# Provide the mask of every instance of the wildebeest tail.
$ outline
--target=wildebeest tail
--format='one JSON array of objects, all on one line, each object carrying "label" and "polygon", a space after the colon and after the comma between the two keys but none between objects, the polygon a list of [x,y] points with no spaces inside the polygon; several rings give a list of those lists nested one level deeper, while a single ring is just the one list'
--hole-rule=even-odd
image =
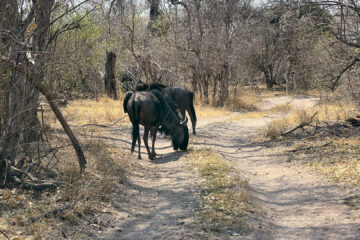
[{"label": "wildebeest tail", "polygon": [[127,113],[128,112],[127,107],[128,100],[129,100],[133,93],[132,91],[128,91],[125,96],[124,99],[123,103],[123,107],[124,113]]},{"label": "wildebeest tail", "polygon": [[138,139],[139,135],[139,130],[140,112],[141,108],[140,104],[139,104],[134,100],[133,99],[132,106],[133,116],[132,123],[133,127],[132,132],[132,143],[131,152],[133,152],[136,144],[136,140]]},{"label": "wildebeest tail", "polygon": [[193,119],[196,123],[197,120],[195,111],[194,106],[194,94],[192,91],[190,94],[190,105],[189,114],[193,116],[192,120]]}]

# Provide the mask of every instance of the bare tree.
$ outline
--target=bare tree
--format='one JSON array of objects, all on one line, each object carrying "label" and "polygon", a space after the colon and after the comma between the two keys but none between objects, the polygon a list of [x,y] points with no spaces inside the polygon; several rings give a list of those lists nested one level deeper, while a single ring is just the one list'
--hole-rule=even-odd
[{"label": "bare tree", "polygon": [[108,52],[107,50],[106,55],[105,69],[106,71],[104,80],[105,84],[105,87],[106,93],[110,98],[117,99],[117,93],[115,75],[116,57],[115,53],[114,53],[110,51]]},{"label": "bare tree", "polygon": [[[0,168],[0,186],[3,186],[8,178],[17,182],[21,180],[17,177],[9,174],[9,170],[16,164],[17,154],[20,142],[28,143],[35,140],[38,136],[38,131],[37,113],[39,92],[43,94],[47,99],[53,111],[71,140],[79,159],[79,163],[82,170],[86,165],[86,161],[84,155],[78,142],[61,113],[54,100],[55,100],[43,83],[45,76],[46,62],[48,58],[46,51],[56,36],[62,32],[70,29],[71,24],[60,28],[52,34],[50,34],[50,25],[66,14],[61,15],[54,20],[50,20],[55,0],[44,1],[34,1],[26,5],[23,1],[2,1],[0,5],[0,18],[4,20],[0,24],[0,70],[4,80],[2,84],[7,87],[2,90],[2,96],[0,101],[1,113],[0,152],[0,163],[4,168]],[[24,161],[18,160],[17,165],[21,167]],[[83,1],[76,6],[78,6],[87,1]],[[26,16],[23,15],[27,12]]]}]

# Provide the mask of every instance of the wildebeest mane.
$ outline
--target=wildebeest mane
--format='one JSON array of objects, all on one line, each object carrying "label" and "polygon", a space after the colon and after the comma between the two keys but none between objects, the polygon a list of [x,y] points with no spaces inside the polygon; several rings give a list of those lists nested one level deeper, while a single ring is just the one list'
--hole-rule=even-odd
[{"label": "wildebeest mane", "polygon": [[168,86],[165,85],[160,83],[152,83],[152,85],[151,83],[149,87],[148,85],[149,90],[157,89],[157,90],[161,91]]},{"label": "wildebeest mane", "polygon": [[161,124],[166,135],[170,135],[172,134],[171,129],[172,128],[168,126],[175,124],[178,125],[182,119],[181,113],[180,112],[176,104],[168,97],[163,95],[160,91],[156,89],[152,89],[150,92],[154,94],[159,101],[160,103],[161,111],[164,113]]}]

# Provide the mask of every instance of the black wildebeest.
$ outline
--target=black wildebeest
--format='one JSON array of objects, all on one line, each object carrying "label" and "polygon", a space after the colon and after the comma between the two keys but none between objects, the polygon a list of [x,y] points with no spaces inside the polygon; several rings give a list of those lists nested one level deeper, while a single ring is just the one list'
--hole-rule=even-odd
[{"label": "black wildebeest", "polygon": [[[141,141],[139,131],[139,124],[144,125],[144,134],[143,139],[148,153],[149,159],[154,159],[156,155],[154,147],[156,138],[156,134],[160,125],[167,135],[171,137],[174,150],[186,150],[188,145],[189,137],[187,125],[187,119],[185,115],[183,120],[179,110],[169,97],[164,96],[160,91],[155,89],[150,91],[145,91],[127,92],[125,96],[123,104],[124,112],[128,114],[133,127],[132,134],[132,140],[131,153],[133,153],[136,144],[136,140],[138,140],[138,158],[141,159],[140,148]],[[152,151],[151,153],[148,144],[148,138],[149,130],[152,138]]]},{"label": "black wildebeest", "polygon": [[151,90],[156,89],[162,92],[165,96],[169,96],[179,108],[181,112],[182,116],[185,116],[185,111],[187,111],[190,117],[192,124],[193,134],[196,134],[196,122],[197,120],[193,102],[194,100],[194,93],[188,89],[184,87],[178,86],[166,86],[162,84],[156,83],[149,85],[148,87],[146,84],[142,84],[135,89],[139,90],[143,90],[147,87],[148,90]]}]

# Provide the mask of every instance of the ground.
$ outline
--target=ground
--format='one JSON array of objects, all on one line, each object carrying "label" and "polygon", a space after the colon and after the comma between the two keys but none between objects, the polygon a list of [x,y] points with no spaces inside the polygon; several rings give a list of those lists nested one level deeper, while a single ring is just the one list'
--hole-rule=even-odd
[{"label": "ground", "polygon": [[[344,204],[345,199],[350,193],[330,182],[315,172],[295,164],[287,163],[284,157],[273,155],[267,147],[253,140],[255,135],[273,118],[280,117],[276,113],[261,118],[234,120],[229,115],[210,119],[199,119],[197,135],[192,137],[191,148],[210,147],[232,162],[242,177],[249,180],[250,192],[266,214],[263,219],[252,221],[253,232],[246,236],[231,236],[234,239],[360,239],[359,223],[353,219],[351,208]],[[135,193],[131,197],[131,201],[125,204],[131,209],[128,217],[118,222],[113,229],[102,236],[106,239],[164,239],[223,238],[216,235],[206,233],[196,227],[196,215],[194,211],[194,198],[200,179],[193,174],[183,157],[184,153],[173,151],[167,139],[158,139],[157,146],[159,153],[163,154],[163,158],[152,161],[148,160],[143,147],[142,154],[144,160],[141,160],[144,171],[140,174],[129,178],[129,184],[133,184]],[[287,104],[309,107],[317,103],[317,98],[305,97],[301,98],[277,97],[261,103],[262,110],[267,110],[277,105]],[[125,135],[130,140],[130,128]],[[126,147],[130,148],[130,141]]]},{"label": "ground", "polygon": [[[113,200],[106,203],[101,211],[93,214],[91,226],[79,226],[78,232],[82,239],[227,239],[360,239],[359,219],[354,217],[354,209],[345,203],[355,190],[351,188],[342,188],[318,173],[300,164],[289,162],[286,156],[275,154],[269,146],[256,138],[269,122],[285,113],[272,112],[271,109],[279,105],[288,105],[310,107],[317,103],[318,99],[314,97],[291,97],[283,96],[271,98],[261,102],[258,107],[267,114],[259,114],[255,117],[245,117],[241,114],[225,114],[215,117],[198,119],[197,136],[191,135],[190,152],[199,149],[210,148],[232,164],[232,172],[240,175],[242,179],[247,180],[254,205],[259,209],[252,215],[251,211],[244,216],[251,231],[239,232],[234,231],[222,232],[211,232],[199,223],[199,196],[203,190],[204,179],[188,161],[186,152],[173,152],[169,139],[158,136],[156,148],[161,157],[152,161],[148,159],[144,147],[142,147],[142,160],[136,160],[136,154],[130,158],[136,165],[123,184],[119,185],[112,194]],[[131,125],[122,125],[109,128],[102,128],[96,132],[97,140],[104,143],[123,147],[126,153],[130,152]],[[70,234],[60,232],[52,237],[60,239]],[[72,238],[76,239],[76,235],[72,233]]]}]

